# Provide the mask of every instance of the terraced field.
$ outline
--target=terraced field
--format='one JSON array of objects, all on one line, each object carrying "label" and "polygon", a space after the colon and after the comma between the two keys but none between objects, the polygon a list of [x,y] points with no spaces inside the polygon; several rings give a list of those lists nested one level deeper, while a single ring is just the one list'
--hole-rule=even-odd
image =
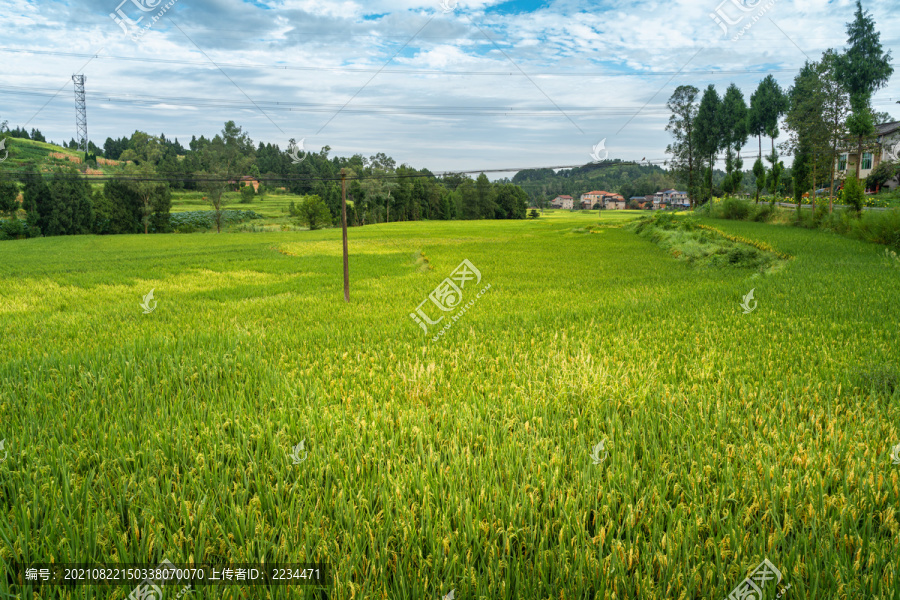
[{"label": "terraced field", "polygon": [[[327,587],[195,586],[190,598],[491,599],[725,598],[766,558],[781,577],[762,583],[764,599],[892,599],[898,597],[900,468],[889,455],[900,439],[900,267],[879,247],[813,231],[754,223],[703,221],[737,239],[754,240],[791,257],[777,271],[695,266],[621,226],[637,215],[625,213],[546,214],[538,220],[398,223],[350,229],[351,302],[343,302],[340,231],[50,238],[8,242],[0,271],[0,433],[6,457],[0,464],[0,551],[8,573],[0,579],[2,598],[127,598],[134,586],[33,587],[24,582],[24,563],[328,563],[333,582]],[[752,311],[740,306],[752,288]]]}]

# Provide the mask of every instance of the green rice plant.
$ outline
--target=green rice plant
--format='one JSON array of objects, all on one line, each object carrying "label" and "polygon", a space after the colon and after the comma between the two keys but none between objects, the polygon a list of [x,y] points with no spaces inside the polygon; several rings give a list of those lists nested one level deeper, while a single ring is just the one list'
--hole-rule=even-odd
[{"label": "green rice plant", "polygon": [[[900,467],[891,462],[892,447],[900,442],[900,392],[897,388],[900,277],[868,243],[817,231],[747,221],[673,220],[659,235],[690,235],[691,244],[772,250],[795,257],[767,275],[740,268],[695,268],[625,226],[640,213],[570,215],[560,211],[536,220],[390,223],[349,229],[351,302],[343,302],[341,231],[336,229],[245,234],[76,236],[15,241],[16,259],[0,262],[0,504],[0,598],[124,599],[131,586],[36,587],[24,581],[13,563],[328,563],[334,580],[329,587],[194,586],[191,598],[414,599],[442,597],[512,599],[725,598],[765,557],[782,572],[789,598],[891,599],[897,594]],[[409,316],[466,259],[480,271],[480,283],[462,288],[463,302],[491,286],[435,343]],[[600,222],[599,235],[571,235]],[[140,305],[153,289],[150,313]],[[752,313],[741,307],[752,289]]]}]

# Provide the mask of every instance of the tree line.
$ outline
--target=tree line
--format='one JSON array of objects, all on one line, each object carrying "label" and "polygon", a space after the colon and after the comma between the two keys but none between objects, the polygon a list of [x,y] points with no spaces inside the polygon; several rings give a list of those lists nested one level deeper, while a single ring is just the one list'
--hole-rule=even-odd
[{"label": "tree line", "polygon": [[[701,204],[709,201],[713,194],[712,171],[719,157],[724,151],[725,173],[721,186],[727,196],[741,191],[744,178],[742,151],[752,136],[758,139],[758,154],[752,169],[756,203],[764,190],[774,197],[790,189],[798,203],[806,190],[813,199],[820,184],[829,189],[830,198],[834,197],[835,185],[842,183],[835,166],[841,154],[855,152],[857,159],[847,179],[859,179],[862,153],[877,146],[876,124],[892,120],[889,114],[873,110],[872,99],[874,92],[886,85],[893,72],[890,51],[884,52],[874,20],[857,0],[854,18],[847,26],[848,43],[845,51],[827,50],[818,61],[807,60],[788,89],[783,89],[771,74],[760,82],[747,103],[741,90],[732,82],[721,98],[712,84],[701,95],[699,89],[690,85],[678,86],[667,103],[671,115],[667,128],[675,140],[667,146],[676,179],[688,188],[692,201]],[[862,206],[861,185],[855,180],[846,187],[853,190],[849,202]],[[779,152],[794,156],[792,167],[786,170]],[[776,146],[780,126],[788,131],[788,140]],[[770,138],[769,152],[763,155],[763,137]]]},{"label": "tree line", "polygon": [[[373,156],[329,157],[330,147],[326,146],[316,153],[300,151],[292,139],[286,151],[273,144],[253,143],[246,131],[229,120],[221,132],[210,139],[193,137],[186,149],[178,141],[140,131],[119,139],[108,138],[97,157],[123,162],[119,166],[101,165],[112,179],[94,190],[89,179],[73,168],[59,169],[41,175],[41,164],[27,164],[23,173],[0,173],[0,211],[14,218],[20,209],[26,210],[26,222],[6,226],[24,230],[26,236],[42,235],[146,233],[171,231],[169,216],[173,191],[200,191],[210,206],[218,232],[232,192],[241,192],[242,202],[253,202],[255,197],[284,190],[293,194],[320,198],[328,215],[316,207],[316,224],[338,225],[341,212],[341,171],[347,175],[348,223],[353,226],[394,221],[470,219],[524,219],[529,198],[521,188],[506,181],[491,182],[483,172],[475,179],[462,173],[437,177],[427,170],[400,165],[382,152]],[[90,152],[80,170],[98,167],[96,159]],[[257,180],[258,190],[246,180]],[[22,193],[21,206],[15,199]]]}]

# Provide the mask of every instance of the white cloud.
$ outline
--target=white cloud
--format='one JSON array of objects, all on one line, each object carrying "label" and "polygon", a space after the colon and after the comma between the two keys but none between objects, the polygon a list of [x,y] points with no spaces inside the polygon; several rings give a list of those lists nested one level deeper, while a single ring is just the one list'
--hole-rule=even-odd
[{"label": "white cloud", "polygon": [[[851,1],[779,0],[738,42],[729,41],[709,16],[718,1],[629,2],[614,0],[589,6],[573,0],[556,1],[526,14],[497,14],[490,9],[501,2],[460,3],[455,12],[443,15],[438,2],[289,0],[267,2],[268,9],[240,0],[182,0],[137,43],[127,38],[108,16],[119,0],[7,1],[0,8],[0,20],[8,24],[3,47],[139,58],[135,61],[5,52],[0,50],[4,63],[3,85],[56,90],[69,84],[38,113],[49,97],[0,92],[1,116],[16,127],[37,114],[27,127],[39,127],[50,140],[67,140],[75,134],[71,74],[81,70],[87,75],[89,132],[95,143],[142,129],[189,141],[191,134],[213,136],[227,119],[236,119],[256,140],[285,146],[288,138],[306,137],[309,147],[330,145],[335,153],[370,155],[383,150],[402,163],[439,170],[584,163],[590,146],[606,136],[613,158],[663,157],[667,142],[665,102],[678,84],[691,84],[702,89],[712,82],[722,94],[732,80],[743,89],[746,99],[769,70],[786,87],[808,56],[816,59],[826,47],[843,47],[845,24],[854,13]],[[895,10],[869,2],[885,44],[896,47],[900,17]],[[876,95],[881,107],[900,117],[896,92]],[[102,94],[144,96],[147,102],[104,101]],[[443,114],[422,115],[423,107],[440,108]],[[299,68],[238,68],[236,64]],[[189,100],[193,98],[208,98],[207,107]],[[721,70],[735,73],[717,75],[697,72]],[[195,64],[169,64],[158,60],[188,61]],[[504,74],[494,76],[473,74],[486,71]],[[439,73],[413,73],[397,71],[426,70]]]}]

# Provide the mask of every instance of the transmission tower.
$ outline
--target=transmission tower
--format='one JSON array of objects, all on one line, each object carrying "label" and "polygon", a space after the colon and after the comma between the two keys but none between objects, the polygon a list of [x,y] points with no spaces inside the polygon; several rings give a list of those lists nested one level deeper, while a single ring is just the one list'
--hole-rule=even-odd
[{"label": "transmission tower", "polygon": [[79,147],[86,155],[88,151],[88,143],[87,122],[86,109],[85,86],[85,75],[73,75],[72,78],[75,85],[76,113],[76,123],[78,134],[78,139]]}]

